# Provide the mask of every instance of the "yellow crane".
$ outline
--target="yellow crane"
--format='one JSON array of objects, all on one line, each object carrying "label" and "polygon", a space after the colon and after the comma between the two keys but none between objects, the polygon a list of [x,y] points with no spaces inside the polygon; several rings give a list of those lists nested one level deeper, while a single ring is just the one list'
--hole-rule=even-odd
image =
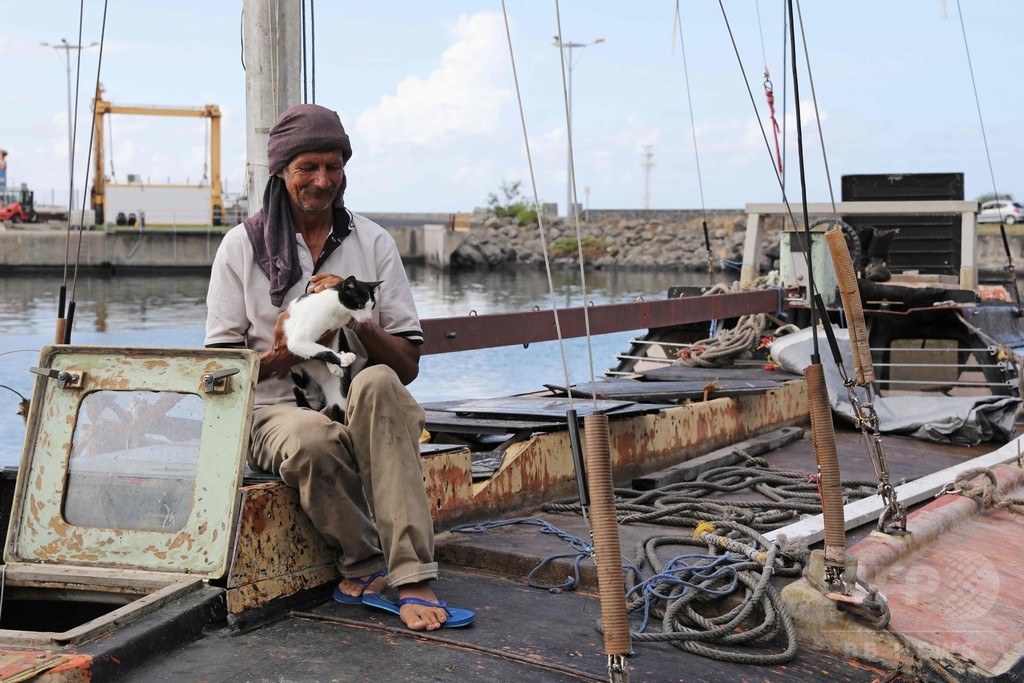
[{"label": "yellow crane", "polygon": [[114,105],[102,98],[102,87],[98,87],[94,100],[94,181],[91,195],[96,224],[102,224],[104,220],[105,188],[107,180],[103,172],[104,164],[103,150],[104,130],[104,114],[117,114],[209,118],[211,122],[210,127],[210,207],[212,224],[221,225],[224,213],[223,195],[220,173],[220,110],[218,106],[209,104],[199,107],[141,106],[128,106]]}]

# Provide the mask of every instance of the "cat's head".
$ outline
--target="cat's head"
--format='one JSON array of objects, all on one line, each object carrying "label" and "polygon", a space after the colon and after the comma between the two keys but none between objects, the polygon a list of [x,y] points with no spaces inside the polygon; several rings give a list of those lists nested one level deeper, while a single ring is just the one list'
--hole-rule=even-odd
[{"label": "cat's head", "polygon": [[353,276],[349,276],[333,288],[338,291],[339,300],[344,307],[353,312],[354,317],[358,320],[368,319],[370,312],[376,304],[375,291],[382,281],[372,282],[365,282],[357,279]]}]

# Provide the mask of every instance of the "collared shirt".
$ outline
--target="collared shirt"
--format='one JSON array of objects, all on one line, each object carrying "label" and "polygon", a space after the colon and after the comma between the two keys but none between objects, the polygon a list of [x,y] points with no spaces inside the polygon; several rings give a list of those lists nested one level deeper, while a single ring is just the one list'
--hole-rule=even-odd
[{"label": "collared shirt", "polygon": [[[316,264],[301,235],[296,234],[299,261],[304,277],[288,291],[280,308],[272,305],[269,294],[270,283],[255,261],[251,244],[242,224],[227,231],[218,249],[213,265],[207,299],[206,346],[241,346],[260,352],[270,348],[277,319],[290,302],[304,293],[310,277],[317,273],[331,273],[341,277],[352,275],[362,281],[382,281],[376,292],[376,305],[372,312],[372,320],[390,334],[404,337],[415,343],[422,343],[423,337],[411,289],[394,240],[383,228],[361,215],[350,213],[350,225],[334,227]],[[294,401],[291,374],[287,371],[265,377],[257,385],[255,405],[262,406]],[[344,329],[350,349],[358,358],[352,367],[353,375],[366,365],[367,352],[353,331]]]}]

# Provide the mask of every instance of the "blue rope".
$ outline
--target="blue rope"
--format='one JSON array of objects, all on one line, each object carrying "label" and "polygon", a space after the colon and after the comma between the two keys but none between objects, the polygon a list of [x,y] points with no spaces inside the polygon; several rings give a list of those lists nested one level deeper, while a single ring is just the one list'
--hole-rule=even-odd
[{"label": "blue rope", "polygon": [[[518,524],[537,526],[543,534],[554,535],[568,544],[577,552],[554,555],[545,559],[532,570],[527,578],[527,583],[530,587],[544,589],[550,592],[558,592],[566,590],[574,590],[580,586],[580,565],[583,560],[594,556],[594,547],[582,539],[562,530],[545,520],[534,518],[515,518],[507,520],[490,521],[473,524],[460,525],[450,528],[453,533],[481,533],[496,528]],[[573,558],[573,575],[560,584],[554,585],[544,585],[534,581],[535,575],[555,560]]]},{"label": "blue rope", "polygon": [[742,269],[742,261],[738,261],[730,259],[724,258],[719,259],[720,264],[724,266],[738,271]]},{"label": "blue rope", "polygon": [[[652,607],[657,600],[672,601],[688,595],[692,589],[716,597],[723,597],[730,594],[738,587],[739,575],[734,565],[738,563],[746,562],[746,558],[736,557],[727,552],[723,555],[686,554],[678,556],[669,561],[662,571],[636,584],[626,595],[627,599],[634,598],[643,601],[643,619],[636,632],[643,632],[647,627]],[[724,587],[712,588],[710,584],[720,582],[723,578],[728,582]],[[633,568],[639,578],[643,575]],[[692,565],[687,560],[695,560]]]}]

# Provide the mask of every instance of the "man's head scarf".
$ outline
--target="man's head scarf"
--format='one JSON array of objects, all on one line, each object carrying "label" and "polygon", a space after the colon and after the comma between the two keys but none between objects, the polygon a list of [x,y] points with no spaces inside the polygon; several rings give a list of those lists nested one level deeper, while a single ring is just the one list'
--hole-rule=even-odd
[{"label": "man's head scarf", "polygon": [[[281,307],[286,292],[303,277],[296,246],[296,232],[290,209],[288,193],[283,180],[279,175],[297,155],[310,152],[341,152],[344,164],[351,158],[352,151],[349,139],[336,112],[314,104],[299,104],[290,108],[280,116],[270,132],[268,142],[268,168],[270,175],[264,192],[262,209],[244,222],[258,266],[270,281],[270,294],[273,305]],[[344,207],[343,195],[347,182],[343,176],[341,187],[333,206],[335,225],[347,225],[348,219]]]}]

